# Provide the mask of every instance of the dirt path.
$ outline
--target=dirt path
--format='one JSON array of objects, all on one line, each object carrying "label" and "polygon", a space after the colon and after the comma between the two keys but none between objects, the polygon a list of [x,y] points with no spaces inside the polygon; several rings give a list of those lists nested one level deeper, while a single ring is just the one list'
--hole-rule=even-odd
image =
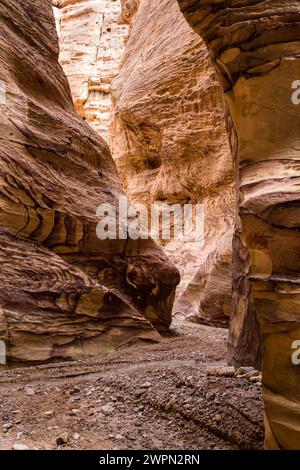
[{"label": "dirt path", "polygon": [[263,412],[260,384],[252,383],[243,378],[207,376],[206,368],[215,365],[225,365],[227,331],[188,323],[174,325],[172,335],[166,338],[159,344],[137,346],[120,350],[92,360],[53,364],[0,372],[0,449],[11,449],[17,444],[26,446],[32,449],[196,449],[261,449],[263,444]]}]

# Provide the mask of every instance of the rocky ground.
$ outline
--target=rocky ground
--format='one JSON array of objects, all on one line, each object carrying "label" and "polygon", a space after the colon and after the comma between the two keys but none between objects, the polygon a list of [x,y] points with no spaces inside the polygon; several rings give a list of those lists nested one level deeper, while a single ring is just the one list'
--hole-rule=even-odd
[{"label": "rocky ground", "polygon": [[261,449],[263,445],[263,408],[260,382],[250,376],[232,376],[232,371],[225,368],[227,331],[185,322],[175,324],[170,335],[159,344],[141,345],[116,351],[93,360],[59,363],[0,372],[0,449],[180,449],[184,450],[211,449]]}]

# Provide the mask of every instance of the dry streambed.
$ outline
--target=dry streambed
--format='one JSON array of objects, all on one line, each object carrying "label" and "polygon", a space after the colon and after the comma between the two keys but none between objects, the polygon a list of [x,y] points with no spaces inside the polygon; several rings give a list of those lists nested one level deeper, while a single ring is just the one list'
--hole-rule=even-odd
[{"label": "dry streambed", "polygon": [[187,323],[174,325],[173,333],[159,344],[123,349],[97,359],[55,364],[0,372],[0,449],[7,449],[177,449],[261,449],[263,445],[263,409],[260,378],[256,372],[250,369],[235,371],[227,366],[225,361],[226,347],[226,331]]}]

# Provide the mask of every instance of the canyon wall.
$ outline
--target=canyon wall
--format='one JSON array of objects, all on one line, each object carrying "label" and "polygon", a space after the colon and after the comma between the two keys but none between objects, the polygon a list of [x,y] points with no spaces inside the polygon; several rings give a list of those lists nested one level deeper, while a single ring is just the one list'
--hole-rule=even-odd
[{"label": "canyon wall", "polygon": [[60,9],[55,9],[59,19],[57,23],[59,30],[60,54],[60,62],[68,78],[76,111],[109,143],[109,136],[108,129],[111,122],[111,84],[118,72],[119,65],[124,49],[124,41],[128,34],[128,26],[120,24],[121,5],[119,0],[54,0],[54,4]]},{"label": "canyon wall", "polygon": [[[226,326],[230,315],[231,303],[231,260],[234,213],[233,165],[228,145],[223,113],[222,99],[216,76],[203,42],[188,26],[180,13],[176,0],[163,1],[131,0],[96,2],[92,0],[60,0],[59,34],[60,38],[60,60],[69,80],[76,109],[93,128],[110,143],[122,184],[130,200],[135,203],[151,204],[165,202],[169,204],[204,204],[205,216],[205,244],[180,240],[160,241],[163,249],[180,270],[181,282],[177,292],[173,314],[187,316],[204,323]],[[120,73],[113,86],[114,109],[111,113],[111,80],[117,73],[124,50],[123,44],[129,26],[130,34],[122,61]],[[110,118],[113,113],[114,117],[110,127]]]},{"label": "canyon wall", "polygon": [[300,382],[299,365],[291,357],[300,339],[300,260],[299,211],[300,111],[292,99],[294,82],[300,78],[300,15],[299,2],[278,0],[253,1],[227,0],[212,1],[192,0],[177,0],[189,23],[204,39],[219,73],[221,83],[226,96],[228,129],[237,172],[237,182],[239,191],[238,208],[239,216],[236,226],[234,244],[234,292],[229,351],[232,363],[260,362],[260,346],[263,346],[263,378],[266,415],[266,449],[298,449],[300,440]]},{"label": "canyon wall", "polygon": [[227,138],[221,93],[216,75],[203,42],[191,29],[184,19],[175,0],[123,1],[123,21],[130,26],[130,34],[120,68],[120,72],[113,85],[114,118],[111,130],[111,148],[123,186],[131,201],[150,205],[155,203],[180,204],[203,204],[205,213],[205,243],[179,240],[161,241],[164,250],[180,270],[182,279],[177,291],[174,314],[188,316],[205,323],[224,326],[228,324],[231,306],[231,260],[235,202],[233,164]]},{"label": "canyon wall", "polygon": [[160,337],[155,329],[164,330],[170,325],[173,298],[180,275],[164,254],[151,240],[100,240],[96,235],[97,218],[96,209],[100,204],[109,203],[115,206],[123,195],[115,166],[106,143],[79,117],[74,108],[67,80],[58,62],[58,40],[50,1],[38,0],[21,2],[17,0],[2,0],[0,4],[0,107],[1,117],[0,138],[0,255],[1,259],[0,282],[0,339],[6,344],[7,360],[32,362],[56,359],[86,357],[136,340],[156,341]]}]

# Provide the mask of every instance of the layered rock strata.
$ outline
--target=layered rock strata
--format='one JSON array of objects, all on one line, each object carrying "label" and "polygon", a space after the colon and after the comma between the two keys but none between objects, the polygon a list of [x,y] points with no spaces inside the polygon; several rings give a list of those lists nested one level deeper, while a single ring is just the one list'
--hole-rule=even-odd
[{"label": "layered rock strata", "polygon": [[57,3],[53,3],[60,9],[54,8],[59,14],[59,20],[57,24],[59,31],[60,55],[60,62],[68,78],[70,85],[75,108],[92,127],[108,142],[109,138],[108,128],[111,122],[111,84],[118,72],[118,69],[124,49],[124,42],[128,34],[128,26],[120,24],[121,5],[119,0],[61,0]]},{"label": "layered rock strata", "polygon": [[300,248],[299,223],[300,194],[299,189],[299,172],[300,150],[299,144],[300,114],[297,95],[300,73],[300,11],[299,2],[278,0],[250,1],[230,0],[209,1],[199,0],[177,0],[189,23],[204,39],[219,73],[227,104],[227,124],[233,153],[236,163],[238,195],[238,220],[235,233],[234,248],[234,292],[229,351],[232,363],[254,362],[259,364],[261,345],[263,350],[263,378],[266,415],[266,449],[298,449],[300,440],[300,379],[297,348],[300,343],[300,304],[299,300],[300,270],[299,252]]},{"label": "layered rock strata", "polygon": [[6,360],[30,362],[82,357],[140,339],[157,340],[159,336],[154,327],[164,331],[170,323],[172,304],[176,285],[179,280],[178,272],[169,262],[163,252],[150,240],[98,240],[96,233],[96,208],[104,202],[116,206],[122,193],[114,163],[107,145],[75,112],[67,80],[58,62],[58,42],[50,0],[19,1],[2,0],[0,7],[0,104],[1,117],[0,138],[0,256],[1,260],[0,281],[0,340],[6,344]]},{"label": "layered rock strata", "polygon": [[123,187],[131,200],[136,203],[157,204],[203,204],[205,215],[205,244],[181,240],[162,240],[160,245],[180,270],[182,279],[177,292],[174,314],[181,314],[205,323],[216,325],[227,325],[230,313],[231,293],[231,260],[235,197],[233,187],[233,164],[226,133],[221,93],[216,75],[203,42],[190,28],[182,16],[176,0],[123,1],[123,21],[130,25],[130,35],[122,61],[119,75],[113,84],[114,120],[111,129],[111,146]]}]

